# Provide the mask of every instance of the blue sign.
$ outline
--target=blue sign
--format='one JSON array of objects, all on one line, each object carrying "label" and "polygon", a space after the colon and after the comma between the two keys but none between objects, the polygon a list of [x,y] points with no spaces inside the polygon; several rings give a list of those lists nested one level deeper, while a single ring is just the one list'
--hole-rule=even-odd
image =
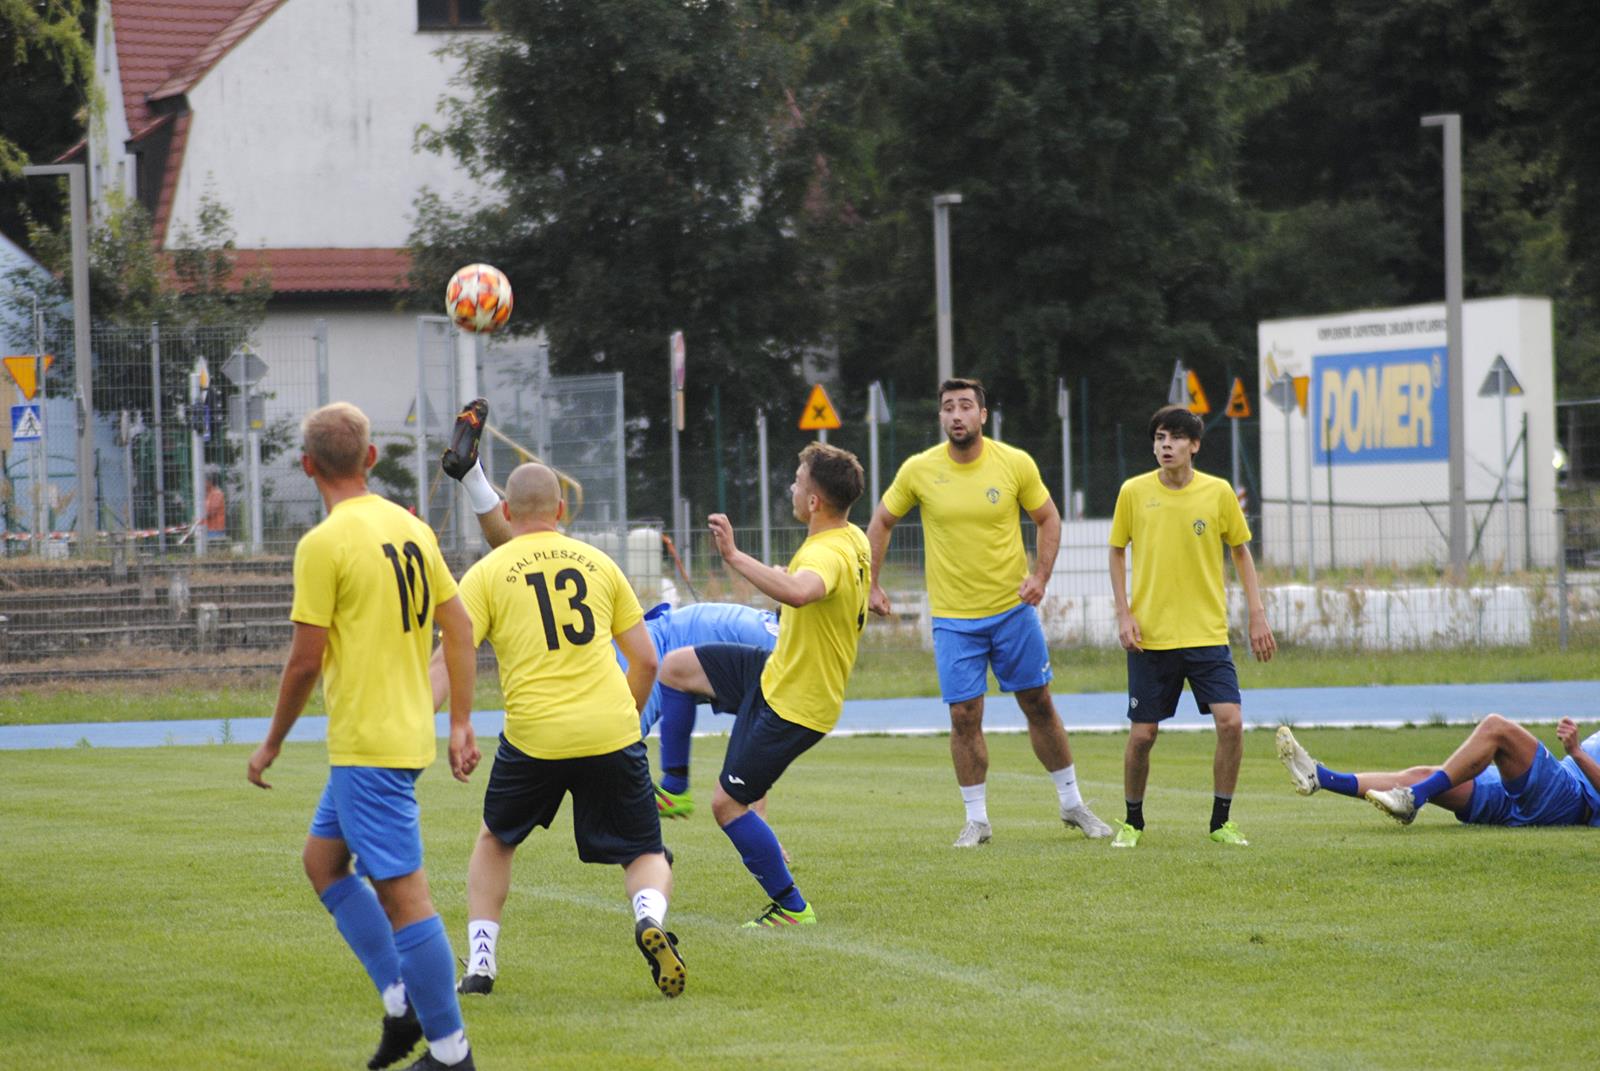
[{"label": "blue sign", "polygon": [[1336,465],[1421,462],[1448,459],[1448,404],[1446,355],[1443,347],[1313,356],[1310,408],[1316,462]]},{"label": "blue sign", "polygon": [[11,417],[12,439],[16,442],[39,441],[43,435],[42,408],[40,404],[20,404],[11,406]]}]

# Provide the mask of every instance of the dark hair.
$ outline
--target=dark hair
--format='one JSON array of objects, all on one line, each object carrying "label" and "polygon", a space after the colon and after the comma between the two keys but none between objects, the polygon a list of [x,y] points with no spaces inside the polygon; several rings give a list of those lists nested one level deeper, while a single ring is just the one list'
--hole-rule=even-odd
[{"label": "dark hair", "polygon": [[841,513],[846,513],[863,492],[864,476],[861,464],[852,452],[827,444],[813,441],[799,453],[799,461],[806,466],[811,481],[823,498]]},{"label": "dark hair", "polygon": [[1148,435],[1153,441],[1157,432],[1164,429],[1174,436],[1189,439],[1198,443],[1203,438],[1204,424],[1200,417],[1182,405],[1168,405],[1156,411],[1149,421]]},{"label": "dark hair", "polygon": [[976,379],[962,378],[952,378],[941,383],[938,393],[938,400],[941,407],[943,396],[947,393],[970,389],[975,392],[976,401],[979,409],[986,409],[986,392],[980,381]]}]

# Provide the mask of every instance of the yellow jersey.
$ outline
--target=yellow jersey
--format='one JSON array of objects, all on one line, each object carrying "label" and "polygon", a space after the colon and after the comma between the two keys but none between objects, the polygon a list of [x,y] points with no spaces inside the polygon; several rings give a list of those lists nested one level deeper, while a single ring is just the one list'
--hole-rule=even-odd
[{"label": "yellow jersey", "polygon": [[495,648],[506,709],[504,735],[510,743],[528,755],[544,760],[608,754],[640,741],[640,716],[611,642],[614,637],[641,622],[644,613],[622,570],[603,551],[553,530],[519,535],[488,554],[468,570],[461,582],[462,599],[472,621],[474,646],[487,639]]},{"label": "yellow jersey", "polygon": [[296,622],[329,630],[320,673],[328,719],[327,742],[331,765],[415,769],[430,766],[436,755],[435,720],[428,666],[433,644],[435,607],[457,594],[457,586],[442,557],[433,529],[403,508],[371,493],[337,502],[326,518],[300,538],[293,560],[294,594],[290,617]]},{"label": "yellow jersey", "polygon": [[1159,470],[1126,480],[1118,493],[1109,540],[1111,547],[1126,547],[1131,541],[1133,585],[1129,606],[1140,628],[1143,648],[1160,650],[1228,644],[1228,625],[1223,569],[1223,546],[1237,546],[1252,539],[1236,495],[1227,481],[1196,471],[1189,485],[1174,491],[1160,481]]},{"label": "yellow jersey", "polygon": [[870,581],[871,550],[863,531],[852,523],[808,536],[790,561],[787,572],[811,571],[822,579],[827,593],[820,599],[799,607],[784,607],[780,617],[777,643],[763,670],[760,682],[767,705],[783,719],[823,733],[831,731],[840,717],[846,684],[856,659],[859,636],[865,622]]},{"label": "yellow jersey", "polygon": [[951,460],[947,443],[941,443],[906,460],[883,497],[883,506],[897,516],[904,516],[914,506],[920,506],[925,547],[925,574],[933,616],[972,619],[1003,613],[1020,604],[1019,587],[1029,572],[1018,509],[1032,513],[1050,498],[1033,458],[1021,450],[985,437],[979,458],[966,464]]}]

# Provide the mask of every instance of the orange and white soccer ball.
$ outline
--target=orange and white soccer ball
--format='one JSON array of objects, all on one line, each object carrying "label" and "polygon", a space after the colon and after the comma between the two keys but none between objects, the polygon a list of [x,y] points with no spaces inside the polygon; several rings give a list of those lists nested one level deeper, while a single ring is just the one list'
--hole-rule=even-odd
[{"label": "orange and white soccer ball", "polygon": [[513,306],[512,288],[506,275],[495,267],[485,264],[472,264],[459,269],[448,282],[446,297],[446,312],[457,326],[469,332],[491,332],[506,324]]}]

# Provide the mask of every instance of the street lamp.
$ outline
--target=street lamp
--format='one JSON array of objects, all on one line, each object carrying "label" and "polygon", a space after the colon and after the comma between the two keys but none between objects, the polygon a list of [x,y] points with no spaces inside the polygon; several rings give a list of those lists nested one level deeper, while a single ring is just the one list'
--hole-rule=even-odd
[{"label": "street lamp", "polygon": [[934,228],[934,243],[936,286],[937,341],[938,380],[940,384],[953,377],[951,314],[951,292],[949,254],[949,207],[963,202],[959,193],[947,193],[932,197]]},{"label": "street lamp", "polygon": [[1452,577],[1458,583],[1465,583],[1467,530],[1465,495],[1464,436],[1464,385],[1462,323],[1463,278],[1460,114],[1425,115],[1421,120],[1422,127],[1440,127],[1443,131],[1446,331],[1447,335],[1449,532],[1449,545]]}]

